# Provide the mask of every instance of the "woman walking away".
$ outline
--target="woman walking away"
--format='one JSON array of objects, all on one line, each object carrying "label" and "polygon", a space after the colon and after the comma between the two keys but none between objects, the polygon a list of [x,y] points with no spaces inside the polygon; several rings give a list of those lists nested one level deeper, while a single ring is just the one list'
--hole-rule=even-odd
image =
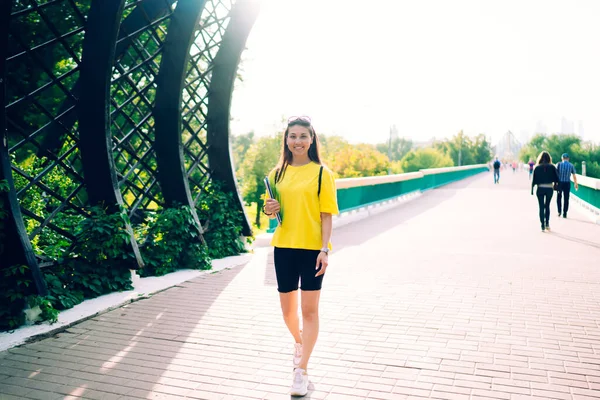
[{"label": "woman walking away", "polygon": [[531,189],[531,195],[533,195],[534,186],[537,185],[537,192],[536,190],[539,206],[539,214],[542,232],[545,230],[550,231],[549,221],[550,217],[550,204],[553,194],[553,188],[555,183],[557,184],[559,179],[556,168],[552,163],[551,155],[546,151],[542,151],[537,160],[537,165],[534,170]]},{"label": "woman walking away", "polygon": [[[319,330],[319,321],[318,308],[322,283],[328,264],[328,254],[331,247],[330,241],[332,233],[332,215],[338,213],[335,183],[333,173],[321,164],[319,152],[319,141],[309,117],[293,117],[288,120],[288,124],[283,137],[282,153],[278,165],[269,175],[269,180],[275,199],[267,199],[263,212],[271,218],[276,218],[276,213],[280,213],[283,222],[276,228],[271,244],[274,248],[274,262],[280,300],[284,321],[295,341],[293,360],[293,381],[290,394],[294,396],[305,396],[308,391],[308,362],[316,342]],[[303,331],[300,331],[298,312],[298,294],[300,280]]]}]

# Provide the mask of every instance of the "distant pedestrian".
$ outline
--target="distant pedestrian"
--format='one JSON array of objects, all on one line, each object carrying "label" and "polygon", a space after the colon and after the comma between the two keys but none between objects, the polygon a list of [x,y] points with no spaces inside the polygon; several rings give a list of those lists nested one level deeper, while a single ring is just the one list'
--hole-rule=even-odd
[{"label": "distant pedestrian", "polygon": [[550,215],[550,204],[553,194],[554,183],[558,183],[558,174],[556,168],[552,163],[551,155],[546,151],[542,151],[537,160],[537,165],[534,170],[531,188],[531,195],[533,195],[534,186],[537,185],[537,189],[536,194],[538,199],[539,211],[539,215],[542,231],[546,230],[550,231],[549,223]]},{"label": "distant pedestrian", "polygon": [[[276,199],[268,199],[263,211],[272,218],[276,218],[276,213],[280,213],[282,222],[276,229],[271,243],[274,247],[274,262],[281,307],[285,323],[295,341],[293,360],[293,379],[290,394],[294,396],[305,396],[308,391],[307,366],[319,333],[319,302],[324,275],[328,266],[328,254],[331,247],[332,223],[332,214],[338,214],[335,181],[333,173],[321,164],[318,137],[308,117],[293,117],[288,120],[287,127],[283,136],[282,152],[278,166],[269,174],[269,180]],[[301,284],[301,305],[304,331],[300,331],[300,322],[298,316],[299,280]]]},{"label": "distant pedestrian", "polygon": [[502,165],[502,164],[499,160],[497,156],[493,164],[494,174],[494,184],[495,184],[499,183],[500,173],[500,169]]},{"label": "distant pedestrian", "polygon": [[[575,168],[573,164],[569,162],[569,155],[565,152],[562,156],[562,161],[558,163],[556,167],[557,169],[559,179],[557,195],[557,200],[558,216],[561,217],[561,210],[563,218],[567,218],[567,214],[569,207],[569,200],[571,187],[570,178],[573,177],[575,189],[578,190],[578,186]],[[564,208],[562,202],[563,198],[564,200]]]},{"label": "distant pedestrian", "polygon": [[529,180],[533,179],[532,178],[534,168],[535,164],[533,160],[530,159],[528,164],[529,166]]}]

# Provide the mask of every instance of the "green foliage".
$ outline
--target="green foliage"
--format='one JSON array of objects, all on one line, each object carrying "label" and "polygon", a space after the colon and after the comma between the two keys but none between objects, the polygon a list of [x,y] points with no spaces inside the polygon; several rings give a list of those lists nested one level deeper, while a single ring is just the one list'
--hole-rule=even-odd
[{"label": "green foliage", "polygon": [[77,273],[74,269],[72,265],[60,265],[47,268],[47,273],[44,274],[44,278],[47,286],[50,298],[56,308],[60,310],[68,309],[82,302],[85,298],[83,290],[79,290],[75,288],[76,284],[74,281],[78,278],[81,272],[81,268]]},{"label": "green foliage", "polygon": [[462,165],[484,164],[489,162],[492,156],[491,147],[484,134],[480,134],[474,138],[470,138],[461,131],[450,139],[435,143],[434,148],[442,152],[450,158],[455,166]]},{"label": "green foliage", "polygon": [[412,149],[413,145],[412,140],[398,137],[396,137],[385,143],[380,143],[376,145],[376,149],[383,154],[389,155],[390,162],[399,161]]},{"label": "green foliage", "polygon": [[487,164],[491,160],[492,156],[491,144],[487,140],[484,134],[478,134],[475,138],[472,148],[470,150],[473,155],[473,164]]},{"label": "green foliage", "polygon": [[339,151],[332,156],[329,166],[338,178],[343,178],[369,176],[386,175],[390,164],[387,156],[376,150],[374,146],[366,144],[359,144],[361,145],[348,146]]},{"label": "green foliage", "polygon": [[321,144],[320,153],[322,157],[322,161],[329,166],[335,155],[346,148],[352,146],[347,140],[340,136],[335,135],[331,136],[320,134],[319,139]]},{"label": "green foliage", "polygon": [[[0,274],[0,330],[12,329],[21,325],[24,321],[24,316],[21,312],[25,304],[25,298],[33,293],[32,281],[28,267],[24,265],[14,265],[3,268]],[[9,212],[4,201],[4,194],[9,191],[8,180],[0,180],[0,258],[5,250],[3,243],[6,236],[6,219],[9,215]]]},{"label": "green foliage", "polygon": [[231,135],[231,151],[236,172],[239,170],[245,158],[246,154],[250,148],[255,142],[255,136],[254,132],[250,132],[246,134],[236,135]]},{"label": "green foliage", "polygon": [[449,156],[440,151],[433,148],[422,148],[420,149],[412,150],[408,153],[405,156],[400,162],[401,170],[407,173],[418,171],[422,169],[448,167],[453,166],[453,163]]},{"label": "green foliage", "polygon": [[6,224],[5,219],[8,217],[9,213],[6,205],[4,196],[1,194],[8,193],[9,189],[8,181],[5,179],[0,180],[0,256],[4,250],[4,243],[5,243],[4,239],[6,236]]},{"label": "green foliage", "polygon": [[129,222],[126,211],[122,207],[115,212],[111,212],[100,206],[90,208],[91,217],[83,220],[78,225],[75,232],[75,240],[67,258],[62,259],[55,265],[44,269],[44,278],[48,287],[49,294],[47,298],[55,308],[60,310],[69,308],[88,298],[93,298],[111,292],[132,289],[130,271],[136,264],[136,260],[130,248],[129,237],[127,226]]},{"label": "green foliage", "polygon": [[[79,76],[77,71],[72,73],[78,64],[74,56],[81,60],[84,31],[70,35],[56,42],[56,33],[75,32],[85,24],[85,20],[77,15],[87,16],[91,0],[79,0],[72,2],[57,2],[39,12],[27,12],[16,15],[11,20],[11,33],[13,39],[7,41],[8,50],[7,54],[18,54],[24,49],[37,48],[35,59],[21,58],[9,64],[7,71],[7,81],[13,83],[6,86],[7,105],[14,102],[14,106],[7,110],[7,116],[19,129],[9,129],[9,140],[19,130],[34,132],[49,122],[49,115],[58,115],[61,104],[67,97],[64,88],[72,89]],[[60,85],[49,85],[40,93],[34,95],[38,106],[33,106],[30,101],[16,102],[15,100],[49,83],[54,76],[60,79]],[[32,142],[24,145],[19,151],[19,159],[36,150],[36,145]],[[22,1],[15,1],[15,8],[30,8]],[[39,2],[39,6],[43,6],[49,1]],[[36,140],[39,144],[44,138],[37,137]],[[76,14],[74,8],[78,9]]]},{"label": "green foliage", "polygon": [[600,146],[590,142],[583,142],[579,136],[571,134],[551,134],[553,135],[536,134],[531,138],[530,142],[523,147],[519,155],[519,159],[524,162],[531,160],[536,161],[541,151],[548,151],[550,154],[554,163],[560,162],[562,153],[568,153],[570,157],[570,162],[574,164],[576,169],[577,173],[582,174],[582,161],[586,161],[587,176],[596,178],[600,178]]},{"label": "green foliage", "polygon": [[211,265],[208,250],[202,242],[200,231],[189,206],[180,206],[162,210],[158,215],[150,215],[148,235],[141,249],[145,265],[139,272],[141,276],[161,276],[181,268],[210,269]]},{"label": "green foliage", "polygon": [[244,215],[241,211],[237,211],[235,194],[223,191],[220,182],[211,182],[199,195],[196,208],[196,214],[204,232],[202,236],[189,206],[181,206],[165,209],[158,213],[149,213],[144,224],[136,228],[136,236],[140,242],[142,237],[147,238],[140,247],[145,265],[139,272],[141,276],[160,276],[182,268],[203,269],[211,269],[211,259],[217,259],[239,254],[246,251],[244,242],[241,235],[244,219]]},{"label": "green foliage", "polygon": [[260,211],[264,203],[264,196],[266,189],[263,179],[274,167],[278,160],[281,149],[281,136],[260,137],[258,141],[249,146],[244,156],[238,172],[242,195],[246,204],[256,203],[256,213],[255,224],[259,229],[261,225],[260,215]]},{"label": "green foliage", "polygon": [[386,154],[378,150],[379,145],[361,144],[356,145],[350,144],[347,140],[340,136],[332,136],[320,135],[322,160],[334,173],[337,178],[358,177],[380,175],[387,174],[390,164]]},{"label": "green foliage", "polygon": [[131,289],[131,280],[130,269],[136,261],[129,249],[129,235],[127,231],[128,218],[124,208],[114,212],[108,212],[103,208],[98,206],[90,209],[91,217],[80,222],[75,229],[75,240],[71,248],[65,251],[66,256],[59,259],[55,265],[43,269],[44,278],[48,288],[48,296],[44,297],[35,296],[29,269],[23,265],[13,266],[4,270],[4,278],[0,283],[0,329],[12,329],[24,323],[23,309],[28,304],[30,308],[38,306],[41,312],[40,317],[44,320],[56,321],[57,310],[69,309],[87,298],[92,298],[111,292]]},{"label": "green foliage", "polygon": [[[46,158],[37,158],[32,155],[18,163],[21,170],[27,175],[33,177],[43,174],[40,183],[58,196],[48,195],[40,185],[30,185],[25,195],[20,196],[19,200],[21,207],[44,219],[54,212],[57,208],[62,207],[62,202],[59,198],[69,198],[79,185],[60,168],[55,167],[48,171],[44,172],[48,167]],[[67,256],[66,252],[72,244],[70,240],[53,229],[46,226],[37,234],[32,237],[31,242],[36,254],[55,260]],[[65,208],[52,217],[52,224],[68,232],[73,232],[79,223],[85,220],[85,216]],[[26,229],[29,234],[40,229],[40,221],[24,215],[24,221]],[[21,190],[29,185],[29,180],[18,174],[14,174],[14,184],[17,191]],[[73,145],[72,141],[66,140],[63,150]],[[88,199],[81,194],[75,200],[79,199],[82,204]],[[13,158],[13,164],[17,161]]]},{"label": "green foliage", "polygon": [[25,301],[27,297],[33,294],[33,289],[28,267],[24,265],[15,265],[5,268],[2,272],[2,278],[0,281],[0,330],[14,329],[24,323],[24,315],[22,311],[25,305]]},{"label": "green foliage", "polygon": [[58,318],[59,311],[54,307],[49,297],[35,296],[29,296],[27,300],[27,304],[30,310],[40,309],[39,310],[40,313],[38,318],[31,322],[42,321],[48,321],[51,323],[57,322]]},{"label": "green foliage", "polygon": [[222,189],[222,184],[214,180],[201,194],[197,206],[197,213],[203,227],[205,240],[208,248],[208,253],[211,258],[216,259],[222,258],[246,252],[245,244],[242,238],[242,228],[245,217],[242,211],[238,210],[236,205],[237,201],[237,194],[226,192]]},{"label": "green foliage", "polygon": [[399,161],[394,161],[390,163],[390,166],[391,174],[400,174],[405,172],[402,168],[402,160],[397,160]]}]

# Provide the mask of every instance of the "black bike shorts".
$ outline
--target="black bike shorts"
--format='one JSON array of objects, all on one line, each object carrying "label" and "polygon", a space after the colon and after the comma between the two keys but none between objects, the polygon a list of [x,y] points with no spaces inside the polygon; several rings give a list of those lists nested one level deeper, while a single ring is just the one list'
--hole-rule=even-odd
[{"label": "black bike shorts", "polygon": [[274,247],[274,259],[275,269],[279,293],[288,293],[299,289],[299,280],[301,283],[301,290],[308,291],[312,291],[321,290],[324,274],[317,277],[316,260],[321,250],[294,249],[292,248],[282,248]]}]

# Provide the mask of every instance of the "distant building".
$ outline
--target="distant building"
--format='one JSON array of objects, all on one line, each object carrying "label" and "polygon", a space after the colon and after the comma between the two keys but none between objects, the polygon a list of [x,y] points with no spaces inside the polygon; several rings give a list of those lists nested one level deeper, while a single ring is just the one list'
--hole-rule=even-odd
[{"label": "distant building", "polygon": [[522,143],[528,143],[531,137],[531,133],[525,130],[521,130],[518,136],[518,140]]},{"label": "distant building", "polygon": [[547,134],[548,132],[547,126],[540,120],[538,120],[536,126],[534,134],[535,133]]},{"label": "distant building", "polygon": [[562,117],[561,120],[561,133],[564,134],[574,134],[575,132],[574,126],[574,122],[567,119],[568,118]]}]

